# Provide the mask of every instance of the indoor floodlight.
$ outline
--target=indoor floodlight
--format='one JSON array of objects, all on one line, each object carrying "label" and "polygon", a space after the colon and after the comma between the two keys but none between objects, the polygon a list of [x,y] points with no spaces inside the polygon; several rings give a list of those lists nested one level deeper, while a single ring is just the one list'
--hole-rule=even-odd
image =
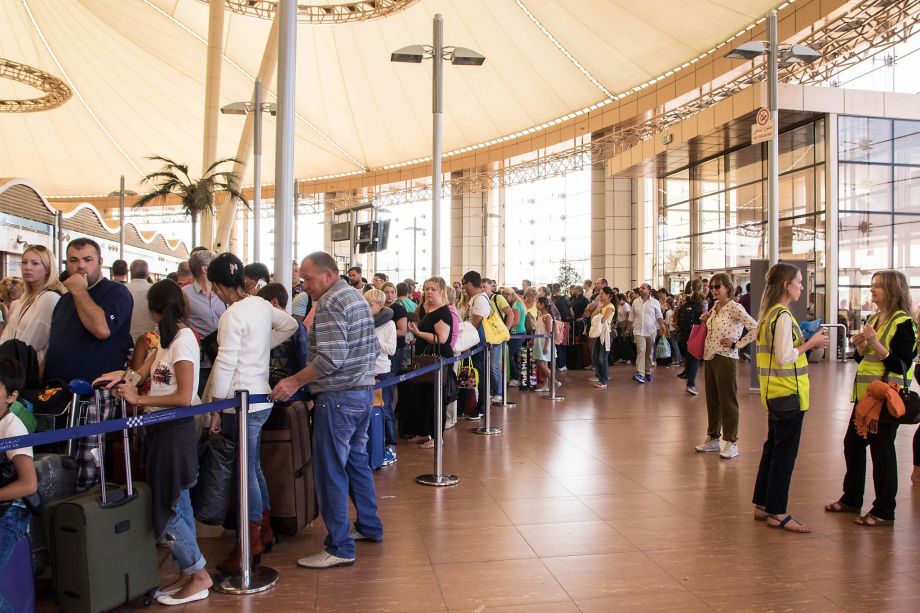
[{"label": "indoor floodlight", "polygon": [[401,48],[391,54],[391,62],[414,63],[421,63],[426,55],[426,48],[422,45],[412,45]]},{"label": "indoor floodlight", "polygon": [[802,63],[806,64],[811,63],[821,58],[821,53],[805,45],[799,44],[793,44],[788,50],[783,58],[785,62],[798,63]]},{"label": "indoor floodlight", "polygon": [[455,47],[451,54],[450,60],[452,65],[465,65],[480,66],[484,64],[486,57],[470,49],[462,47]]},{"label": "indoor floodlight", "polygon": [[768,52],[768,44],[764,41],[749,41],[738,46],[725,55],[725,58],[747,60],[752,60]]},{"label": "indoor floodlight", "polygon": [[221,113],[226,114],[241,115],[245,115],[250,111],[246,106],[250,103],[244,102],[235,102],[222,107],[221,108]]}]

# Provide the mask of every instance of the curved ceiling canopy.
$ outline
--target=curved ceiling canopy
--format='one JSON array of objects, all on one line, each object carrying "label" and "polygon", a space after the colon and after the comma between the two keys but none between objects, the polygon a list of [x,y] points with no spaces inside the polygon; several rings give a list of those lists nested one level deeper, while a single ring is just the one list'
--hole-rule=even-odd
[{"label": "curved ceiling canopy", "polygon": [[[462,149],[530,129],[616,97],[690,61],[759,20],[777,0],[431,0],[363,2],[300,0],[302,22],[305,9],[354,7],[356,11],[379,7],[382,16],[329,23],[301,23],[298,27],[295,154],[295,175],[301,179],[360,172],[429,156],[431,133],[431,62],[414,65],[389,62],[391,52],[411,44],[431,44],[433,15],[444,15],[445,44],[471,48],[488,58],[482,67],[445,65],[444,152]],[[198,166],[202,157],[208,5],[200,0],[6,0],[0,4],[0,57],[35,67],[60,79],[73,91],[73,97],[60,107],[41,113],[0,113],[0,166],[5,173],[30,179],[51,196],[104,195],[117,187],[121,173],[135,189],[140,176],[155,169],[146,156],[160,155]],[[226,10],[220,104],[249,99],[271,25],[270,18]],[[244,119],[226,114],[219,119],[218,158],[235,156]],[[273,178],[274,120],[266,115],[263,176]],[[0,79],[0,99],[33,99],[34,88]]]}]

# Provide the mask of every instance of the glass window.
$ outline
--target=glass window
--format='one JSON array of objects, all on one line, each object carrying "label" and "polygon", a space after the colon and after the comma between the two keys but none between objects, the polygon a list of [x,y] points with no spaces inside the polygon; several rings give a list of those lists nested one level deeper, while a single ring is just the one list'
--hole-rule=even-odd
[{"label": "glass window", "polygon": [[675,240],[660,241],[660,246],[661,260],[660,265],[664,274],[668,274],[676,272],[690,271],[690,239],[687,235],[683,237]]},{"label": "glass window", "polygon": [[891,154],[892,124],[891,120],[859,117],[839,117],[839,160],[847,161],[889,163],[892,161]]},{"label": "glass window", "polygon": [[894,268],[900,270],[911,268],[920,268],[920,217],[894,215]]},{"label": "glass window", "polygon": [[725,249],[726,237],[726,231],[720,231],[699,235],[694,237],[695,247],[695,255],[697,262],[695,268],[698,270],[712,270],[717,271],[725,269],[726,265]]},{"label": "glass window", "polygon": [[895,163],[904,164],[920,165],[920,122],[914,121],[894,121],[894,137]]},{"label": "glass window", "polygon": [[686,236],[690,234],[690,202],[685,203],[662,209],[659,216],[659,236],[663,239],[668,239],[682,236]]},{"label": "glass window", "polygon": [[697,209],[697,232],[706,232],[718,230],[725,228],[725,212],[723,202],[724,194],[714,194],[709,196],[705,196],[695,201]]},{"label": "glass window", "polygon": [[726,183],[729,188],[761,180],[764,175],[762,146],[758,144],[729,153],[727,157],[727,164]]},{"label": "glass window", "polygon": [[764,221],[763,204],[763,198],[764,182],[757,182],[726,191],[726,228],[756,222]]},{"label": "glass window", "polygon": [[812,123],[780,134],[778,139],[779,143],[778,154],[779,166],[779,173],[784,173],[795,169],[813,165],[815,158],[814,127]]},{"label": "glass window", "polygon": [[761,223],[740,226],[729,230],[726,242],[725,267],[746,267],[750,265],[750,260],[763,257],[763,236],[766,226]]},{"label": "glass window", "polygon": [[690,196],[690,173],[689,168],[685,170],[675,173],[664,178],[661,183],[662,187],[661,201],[665,207],[673,204],[689,200]]},{"label": "glass window", "polygon": [[825,161],[825,150],[826,146],[825,137],[825,123],[824,119],[820,119],[815,122],[815,160],[817,164]]},{"label": "glass window", "polygon": [[916,167],[911,167],[903,166],[894,168],[894,192],[895,196],[894,201],[894,206],[895,212],[901,212],[920,213],[920,166]]},{"label": "glass window", "polygon": [[857,164],[839,164],[839,199],[841,211],[891,211],[891,187],[892,167],[884,166]]},{"label": "glass window", "polygon": [[779,176],[779,203],[781,216],[789,216],[800,215],[814,212],[814,168],[807,169]]},{"label": "glass window", "polygon": [[779,236],[780,242],[779,254],[781,258],[815,260],[815,255],[816,216],[807,216],[780,220]]},{"label": "glass window", "polygon": [[721,191],[724,187],[723,158],[719,157],[702,163],[696,167],[696,178],[698,182],[699,193],[703,195]]},{"label": "glass window", "polygon": [[861,213],[841,213],[839,217],[839,266],[842,273],[846,269],[853,269],[869,271],[891,268],[892,215]]}]

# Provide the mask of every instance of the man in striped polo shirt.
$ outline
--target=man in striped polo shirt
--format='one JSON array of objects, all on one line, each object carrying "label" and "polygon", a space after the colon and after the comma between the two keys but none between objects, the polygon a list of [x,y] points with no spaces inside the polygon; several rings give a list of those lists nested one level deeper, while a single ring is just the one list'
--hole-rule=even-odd
[{"label": "man in striped polo shirt", "polygon": [[[304,369],[276,384],[271,395],[275,402],[284,402],[306,384],[316,396],[314,405],[313,454],[314,473],[321,514],[328,533],[322,550],[299,560],[297,565],[308,568],[325,568],[353,564],[356,557],[355,540],[383,541],[383,525],[377,514],[374,483],[366,452],[374,381],[374,363],[379,349],[370,307],[358,291],[340,278],[336,261],[326,252],[316,252],[303,259],[300,269],[304,289],[314,301],[316,313],[309,335],[308,364]],[[358,514],[354,526],[349,525],[348,504],[350,492]]]}]

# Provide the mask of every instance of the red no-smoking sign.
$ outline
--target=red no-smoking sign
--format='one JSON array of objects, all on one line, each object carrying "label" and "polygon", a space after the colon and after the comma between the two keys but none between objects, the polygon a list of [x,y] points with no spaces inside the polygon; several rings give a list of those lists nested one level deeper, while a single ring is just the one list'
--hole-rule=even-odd
[{"label": "red no-smoking sign", "polygon": [[756,120],[758,125],[763,126],[767,124],[771,120],[771,115],[770,111],[766,108],[760,108],[757,113]]}]

